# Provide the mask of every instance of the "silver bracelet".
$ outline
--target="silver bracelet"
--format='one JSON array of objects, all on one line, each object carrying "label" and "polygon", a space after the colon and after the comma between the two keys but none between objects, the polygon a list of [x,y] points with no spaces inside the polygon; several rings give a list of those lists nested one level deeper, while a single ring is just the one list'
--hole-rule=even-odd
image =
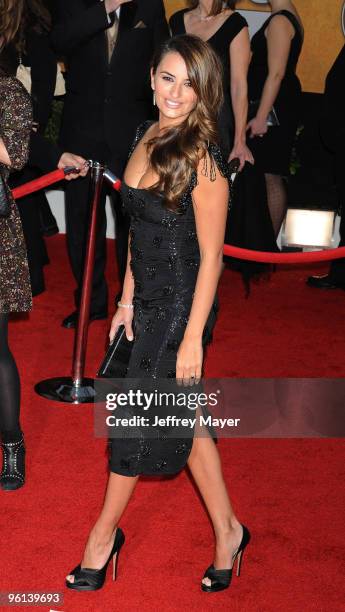
[{"label": "silver bracelet", "polygon": [[133,309],[134,307],[134,305],[132,304],[124,304],[119,301],[118,304],[117,302],[118,307],[123,308]]}]

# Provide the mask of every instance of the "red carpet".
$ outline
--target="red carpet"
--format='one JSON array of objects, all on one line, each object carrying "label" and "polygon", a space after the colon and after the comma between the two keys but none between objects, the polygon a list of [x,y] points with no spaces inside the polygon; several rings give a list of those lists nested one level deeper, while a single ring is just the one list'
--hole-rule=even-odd
[{"label": "red carpet", "polygon": [[[221,440],[219,444],[226,478],[235,508],[252,533],[252,541],[245,554],[241,577],[234,580],[230,589],[220,594],[203,594],[198,587],[204,570],[212,560],[212,531],[202,507],[185,472],[163,483],[147,479],[140,482],[121,524],[128,538],[119,560],[118,581],[113,585],[109,575],[104,588],[97,593],[81,594],[64,589],[64,575],[79,562],[88,531],[100,507],[106,478],[105,442],[93,438],[92,407],[53,404],[35,395],[32,385],[41,379],[70,373],[73,332],[60,328],[60,321],[72,308],[72,279],[67,263],[63,238],[49,238],[51,264],[47,269],[47,293],[35,299],[35,308],[29,319],[11,323],[11,343],[18,360],[23,382],[23,421],[28,451],[28,483],[17,493],[1,493],[1,591],[47,591],[64,593],[65,604],[50,608],[67,612],[155,611],[206,610],[230,610],[242,612],[345,611],[344,561],[344,442],[335,440]],[[208,351],[207,372],[208,376],[251,377],[345,377],[344,349],[345,343],[344,309],[345,295],[343,291],[321,292],[307,288],[304,281],[311,269],[291,268],[277,271],[270,280],[253,286],[250,298],[246,301],[240,279],[235,274],[226,270],[221,283],[221,313],[213,344]],[[103,354],[107,323],[98,322],[91,324],[86,373],[93,376]],[[9,610],[32,610],[28,606]],[[116,274],[110,265],[109,278]]]}]

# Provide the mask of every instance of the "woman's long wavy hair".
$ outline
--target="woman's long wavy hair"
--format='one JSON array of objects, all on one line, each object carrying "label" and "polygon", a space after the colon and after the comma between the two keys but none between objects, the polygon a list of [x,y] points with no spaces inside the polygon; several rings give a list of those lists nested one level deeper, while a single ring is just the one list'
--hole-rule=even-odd
[{"label": "woman's long wavy hair", "polygon": [[13,42],[17,50],[22,53],[25,49],[26,33],[30,28],[40,34],[49,32],[51,25],[51,17],[49,12],[41,0],[0,0],[0,50],[7,46],[9,43]]},{"label": "woman's long wavy hair", "polygon": [[[236,6],[236,0],[230,0],[226,1],[220,0],[213,0],[213,4],[211,10],[209,14],[210,16],[214,16],[218,14],[223,10],[224,6],[229,9],[234,10]],[[188,4],[191,9],[197,8],[199,4],[199,0],[188,0]]]},{"label": "woman's long wavy hair", "polygon": [[157,183],[150,189],[156,193],[164,193],[165,204],[170,210],[178,211],[180,199],[187,189],[193,172],[197,170],[199,163],[208,153],[208,143],[216,143],[218,139],[217,121],[223,100],[223,72],[221,63],[217,55],[209,45],[196,36],[188,35],[179,35],[167,40],[161,47],[154,57],[152,64],[153,75],[155,74],[160,63],[168,53],[177,53],[182,57],[186,65],[188,77],[197,98],[195,107],[181,124],[166,129],[163,134],[150,140],[147,144],[150,157],[150,165],[152,169],[159,177]]}]

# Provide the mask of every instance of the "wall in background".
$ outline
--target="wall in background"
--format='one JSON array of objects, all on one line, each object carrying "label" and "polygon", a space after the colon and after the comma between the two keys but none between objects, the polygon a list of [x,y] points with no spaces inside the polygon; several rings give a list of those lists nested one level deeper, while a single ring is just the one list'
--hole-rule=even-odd
[{"label": "wall in background", "polygon": [[[298,68],[298,72],[304,91],[319,93],[323,91],[325,78],[333,62],[345,41],[341,26],[341,19],[343,0],[293,0],[302,18],[305,29],[305,42]],[[268,11],[268,6],[256,4],[248,0],[238,0],[237,9]],[[167,16],[186,6],[186,2],[182,0],[165,0]]]}]

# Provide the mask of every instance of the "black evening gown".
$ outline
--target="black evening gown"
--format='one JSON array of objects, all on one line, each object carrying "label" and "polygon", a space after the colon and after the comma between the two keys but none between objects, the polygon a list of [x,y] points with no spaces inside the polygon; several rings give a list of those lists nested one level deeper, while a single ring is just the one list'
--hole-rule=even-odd
[{"label": "black evening gown", "polygon": [[[238,13],[234,11],[226,20],[213,36],[207,41],[220,58],[223,68],[224,101],[219,120],[219,142],[224,156],[227,160],[233,147],[234,133],[234,122],[231,99],[230,88],[231,73],[229,47],[231,43],[244,27],[248,27],[246,20]],[[172,35],[186,34],[184,16],[188,9],[177,11],[170,19],[169,24]]]},{"label": "black evening gown", "polygon": [[280,89],[274,105],[280,125],[269,128],[267,134],[262,138],[257,137],[250,139],[248,143],[255,159],[256,166],[265,173],[287,176],[289,172],[290,159],[299,119],[299,109],[301,98],[301,86],[296,73],[296,68],[303,42],[303,34],[297,18],[290,11],[282,10],[269,17],[252,39],[251,46],[253,52],[248,74],[249,100],[260,100],[265,82],[268,75],[268,52],[265,32],[271,20],[277,15],[283,15],[288,19],[295,29],[295,35],[292,41],[285,75],[282,81]]},{"label": "black evening gown", "polygon": [[[267,202],[265,173],[288,175],[292,148],[298,124],[298,116],[301,87],[295,71],[302,44],[302,35],[300,26],[295,16],[288,11],[279,11],[294,25],[296,32],[292,42],[286,73],[274,106],[281,126],[270,128],[263,138],[248,139],[247,143],[252,151],[255,162],[254,167],[247,164],[236,180],[234,186],[233,206],[228,217],[226,239],[229,244],[260,251],[277,252],[278,249]],[[251,41],[252,55],[248,76],[249,92],[249,101],[260,100],[264,84],[268,74],[266,29],[273,16],[271,16],[254,36]],[[253,262],[247,262],[232,258],[228,261],[233,269],[240,271],[248,290],[250,279],[270,272],[271,266]]]},{"label": "black evening gown", "polygon": [[[193,173],[188,189],[181,200],[179,212],[172,212],[165,207],[163,197],[144,189],[132,188],[123,183],[122,188],[123,205],[131,218],[130,233],[131,268],[134,279],[134,318],[133,322],[135,338],[128,367],[126,379],[130,382],[143,380],[153,384],[160,379],[175,380],[177,352],[184,335],[190,312],[200,263],[200,255],[192,199],[192,192],[197,183],[197,175]],[[110,440],[110,471],[127,476],[174,474],[180,471],[185,465],[193,444],[193,430],[188,437],[179,437],[174,428],[159,429],[153,438],[145,427],[138,427],[130,437],[125,434]],[[216,164],[222,175],[227,176],[228,168],[222,157],[219,147],[211,144],[209,150],[212,162]],[[203,346],[209,342],[216,321],[216,298],[204,329]],[[139,127],[133,149],[153,122],[149,121]],[[116,416],[132,416],[130,406],[116,408]]]},{"label": "black evening gown", "polygon": [[[268,209],[264,179],[263,175],[254,167],[247,163],[242,171],[238,176],[233,186],[232,203],[228,216],[224,243],[248,249],[273,251],[277,250],[275,239]],[[208,41],[220,58],[223,68],[224,102],[219,119],[219,142],[223,155],[227,160],[233,147],[234,135],[234,120],[231,101],[231,72],[229,48],[230,44],[241,30],[248,25],[245,19],[238,13],[234,12]],[[241,273],[245,283],[248,289],[250,278],[265,273],[268,269],[267,265],[243,261],[235,258],[225,257],[225,262]],[[185,9],[173,14],[169,23],[172,35],[185,34],[184,14],[189,10]]]}]

